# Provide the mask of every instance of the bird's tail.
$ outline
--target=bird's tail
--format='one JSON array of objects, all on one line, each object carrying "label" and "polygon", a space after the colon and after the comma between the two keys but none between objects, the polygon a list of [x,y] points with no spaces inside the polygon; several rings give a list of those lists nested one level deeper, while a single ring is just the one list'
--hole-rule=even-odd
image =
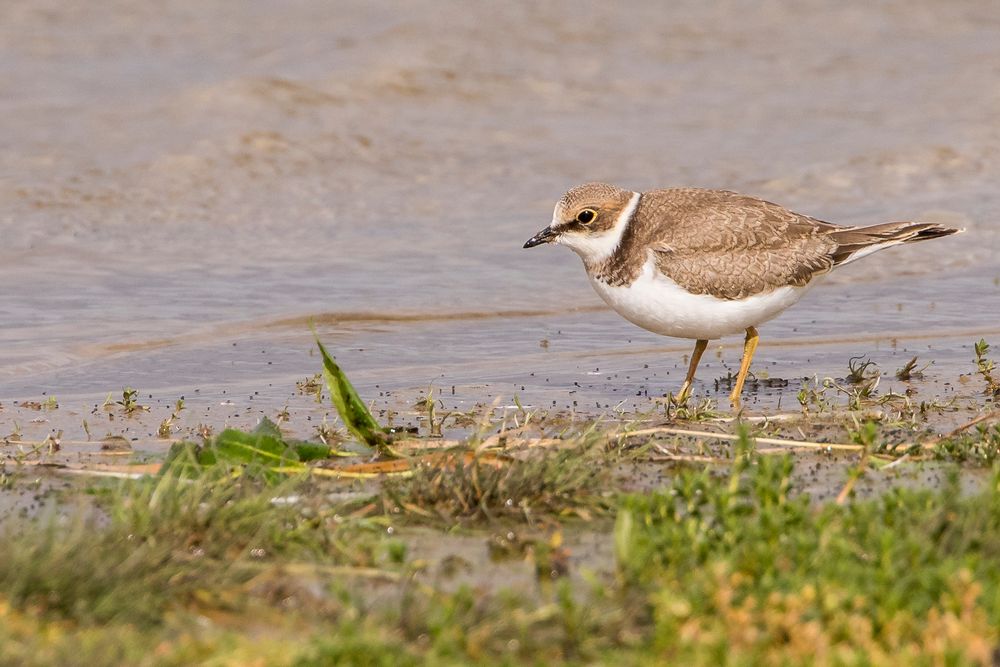
[{"label": "bird's tail", "polygon": [[958,233],[965,230],[947,227],[936,223],[892,222],[863,227],[844,228],[833,231],[829,235],[839,244],[833,255],[834,265],[845,264],[856,260],[882,249],[896,245],[938,238]]}]

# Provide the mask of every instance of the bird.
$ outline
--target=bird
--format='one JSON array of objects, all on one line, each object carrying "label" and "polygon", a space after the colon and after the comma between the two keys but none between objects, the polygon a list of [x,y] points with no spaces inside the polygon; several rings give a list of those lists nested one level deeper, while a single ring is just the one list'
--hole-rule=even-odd
[{"label": "bird", "polygon": [[639,327],[661,335],[696,340],[686,377],[676,398],[679,402],[688,399],[700,359],[710,340],[745,332],[741,365],[729,398],[737,408],[759,339],[757,328],[799,301],[821,276],[885,248],[948,236],[963,231],[930,222],[891,222],[866,226],[841,226],[797,213],[775,203],[732,191],[682,187],[636,192],[604,183],[588,183],[571,188],[556,202],[551,223],[524,243],[524,249],[554,242],[568,247],[580,256],[593,289],[615,312]]}]

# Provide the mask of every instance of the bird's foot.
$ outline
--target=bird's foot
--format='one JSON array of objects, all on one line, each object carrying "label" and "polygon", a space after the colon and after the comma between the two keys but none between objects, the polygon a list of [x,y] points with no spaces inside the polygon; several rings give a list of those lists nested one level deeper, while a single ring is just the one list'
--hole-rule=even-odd
[{"label": "bird's foot", "polygon": [[671,397],[676,405],[681,405],[686,404],[692,393],[691,388],[691,382],[686,381],[676,395]]},{"label": "bird's foot", "polygon": [[732,392],[729,397],[729,400],[732,407],[737,410],[740,410],[742,407],[740,393],[738,390]]}]

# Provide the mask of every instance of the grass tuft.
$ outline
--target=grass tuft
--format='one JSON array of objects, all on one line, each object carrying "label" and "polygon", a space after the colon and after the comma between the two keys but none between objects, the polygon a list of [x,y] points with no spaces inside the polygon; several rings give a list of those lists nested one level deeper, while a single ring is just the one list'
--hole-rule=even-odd
[{"label": "grass tuft", "polygon": [[606,488],[611,471],[607,459],[598,446],[586,442],[568,449],[539,449],[519,452],[517,456],[503,459],[455,451],[414,467],[413,475],[404,479],[387,479],[382,486],[381,508],[389,514],[404,512],[409,516],[439,519],[447,521],[511,519],[530,522],[553,516],[581,515],[586,516],[605,507],[606,502],[600,492]]},{"label": "grass tuft", "polygon": [[934,448],[935,457],[941,460],[974,464],[982,466],[993,466],[1000,458],[1000,423],[988,424],[977,424],[976,429],[963,432],[944,439],[937,443]]}]

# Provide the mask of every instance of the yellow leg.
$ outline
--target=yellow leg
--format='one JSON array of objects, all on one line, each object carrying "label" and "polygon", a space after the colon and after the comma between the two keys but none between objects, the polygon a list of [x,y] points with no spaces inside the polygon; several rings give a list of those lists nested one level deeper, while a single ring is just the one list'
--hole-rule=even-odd
[{"label": "yellow leg", "polygon": [[750,366],[752,358],[759,341],[759,336],[757,330],[753,327],[746,328],[746,336],[740,370],[733,390],[730,396],[730,403],[735,406],[740,406],[740,397]]},{"label": "yellow leg", "polygon": [[690,362],[688,371],[684,382],[678,395],[677,402],[682,402],[687,398],[699,363],[703,353],[707,346],[709,340],[699,339],[696,343]]}]

